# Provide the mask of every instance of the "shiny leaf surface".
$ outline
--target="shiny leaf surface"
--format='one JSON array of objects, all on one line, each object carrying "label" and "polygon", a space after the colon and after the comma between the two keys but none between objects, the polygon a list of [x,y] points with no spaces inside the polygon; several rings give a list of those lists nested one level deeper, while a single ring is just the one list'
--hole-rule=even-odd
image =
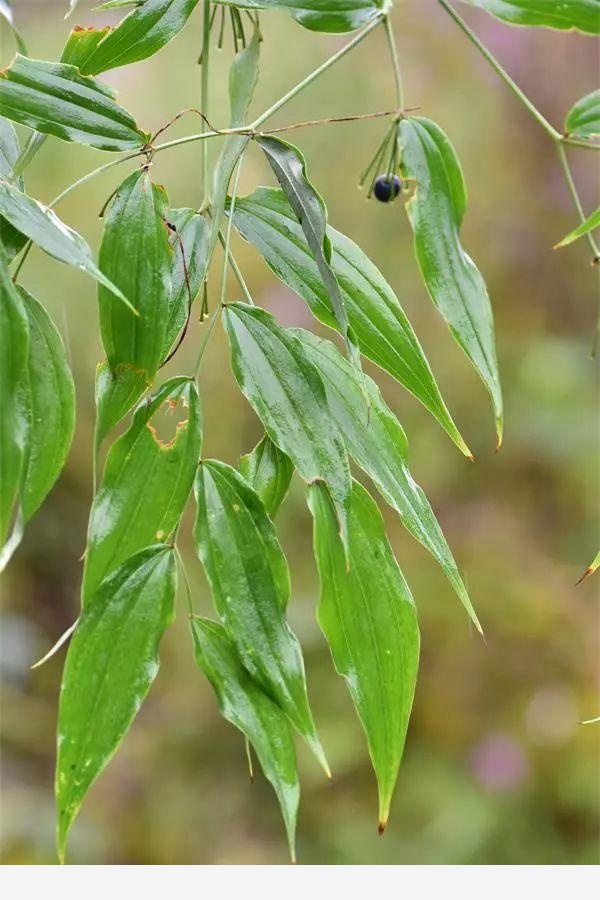
[{"label": "shiny leaf surface", "polygon": [[594,34],[600,33],[600,8],[598,0],[465,0],[470,4],[484,9],[496,17],[509,24],[527,26],[544,26],[561,30],[577,29],[585,33]]},{"label": "shiny leaf surface", "polygon": [[[565,122],[565,133],[570,136],[584,139],[600,137],[600,89],[586,95],[574,104],[567,115]],[[600,19],[600,5],[597,12]]]},{"label": "shiny leaf surface", "polygon": [[130,727],[157,674],[159,666],[158,647],[163,634],[173,617],[173,604],[176,587],[176,571],[174,551],[163,546],[152,546],[129,559],[99,586],[82,613],[70,645],[63,673],[58,720],[58,750],[56,774],[56,792],[59,857],[64,860],[67,836],[87,791],[107,764]]},{"label": "shiny leaf surface", "polygon": [[82,72],[87,61],[94,52],[97,46],[106,36],[111,30],[109,25],[99,29],[88,27],[75,26],[70,33],[62,53],[60,62],[75,66]]},{"label": "shiny leaf surface", "polygon": [[[93,503],[89,523],[82,595],[84,603],[93,595],[102,580],[127,558],[150,544],[169,539],[178,523],[190,493],[201,450],[201,414],[197,389],[190,379],[180,376],[167,381],[148,402],[141,402],[134,415],[132,425],[112,446],[107,457],[103,479]],[[166,411],[170,419],[168,440],[157,433],[159,414]]]},{"label": "shiny leaf surface", "polygon": [[379,830],[384,831],[402,756],[414,696],[419,660],[419,632],[414,602],[386,537],[383,520],[377,505],[362,486],[354,481],[351,501],[349,567],[337,533],[335,515],[329,497],[319,484],[309,488],[309,505],[314,518],[314,549],[321,582],[321,596],[318,612],[318,620],[328,642],[337,672],[344,677],[367,738],[369,749],[379,788]]},{"label": "shiny leaf surface", "polygon": [[195,483],[197,514],[194,532],[196,547],[210,584],[215,607],[249,674],[277,703],[307,742],[328,774],[329,770],[316,732],[309,706],[301,648],[284,616],[290,593],[289,571],[273,526],[259,497],[236,470],[224,463],[212,460],[203,462],[199,468]]},{"label": "shiny leaf surface", "polygon": [[294,469],[290,458],[278,448],[266,433],[255,448],[248,454],[241,457],[239,463],[239,470],[245,479],[261,499],[270,518],[274,518],[288,491]]},{"label": "shiny leaf surface", "polygon": [[280,709],[249,675],[243,666],[233,644],[222,626],[209,620],[195,617],[190,622],[195,651],[196,662],[213,687],[223,716],[244,734],[251,743],[257,755],[266,778],[271,782],[278,798],[286,828],[292,861],[295,861],[295,831],[300,792],[294,744],[288,721]]},{"label": "shiny leaf surface", "polygon": [[[306,353],[318,369],[326,389],[328,407],[336,430],[341,436],[350,455],[372,480],[390,506],[397,511],[405,527],[435,558],[451,583],[476,627],[481,628],[456,564],[431,507],[423,491],[414,481],[408,468],[408,445],[406,436],[398,420],[385,403],[377,386],[368,376],[360,376],[333,344],[305,331],[295,330]],[[368,394],[369,410],[365,409],[363,390]]]},{"label": "shiny leaf surface", "polygon": [[138,149],[147,142],[149,135],[141,131],[129,113],[116,103],[115,94],[111,89],[91,77],[82,76],[76,67],[63,63],[44,62],[17,55],[10,66],[0,72],[0,115],[43,133],[53,135],[67,141],[76,141],[103,150],[117,151]]},{"label": "shiny leaf surface", "polygon": [[19,289],[28,321],[30,338],[27,370],[28,380],[29,433],[21,494],[21,500],[25,522],[31,519],[60,475],[67,457],[73,436],[75,416],[75,389],[63,342],[57,329],[44,307],[30,294],[23,289]]},{"label": "shiny leaf surface", "polygon": [[[412,328],[392,289],[377,268],[356,244],[339,232],[328,226],[327,232],[331,243],[331,266],[342,292],[349,322],[362,354],[393,376],[417,398],[436,418],[465,456],[470,453],[448,411],[424,353]],[[277,275],[306,301],[315,316],[330,327],[338,328],[328,295],[300,225],[282,191],[261,187],[248,197],[236,199],[233,222],[240,234],[254,245]]]},{"label": "shiny leaf surface", "polygon": [[321,32],[340,33],[351,31],[365,24],[381,12],[382,3],[375,0],[224,0],[225,5],[233,5],[243,8],[265,10],[278,9],[288,12],[295,20],[308,29]]},{"label": "shiny leaf surface", "polygon": [[164,189],[153,183],[145,170],[137,170],[127,177],[117,190],[107,215],[99,256],[100,268],[130,300],[139,316],[132,316],[130,311],[117,304],[111,293],[101,286],[98,293],[101,335],[107,358],[114,372],[119,365],[127,365],[146,372],[148,380],[152,379],[162,361],[169,313],[169,298],[171,294],[171,277],[172,255],[165,218],[168,202]]},{"label": "shiny leaf surface", "polygon": [[[0,117],[0,179],[9,179],[13,168],[20,154],[20,145],[14,128],[8,120]],[[0,241],[3,245],[6,258],[9,263],[24,246],[27,239],[25,235],[15,229],[4,217],[0,216]],[[16,182],[18,189],[23,190],[23,181],[20,177]]]},{"label": "shiny leaf surface", "polygon": [[348,507],[351,487],[347,455],[339,435],[331,430],[331,418],[323,382],[318,371],[305,352],[298,338],[278,324],[272,315],[263,310],[240,303],[232,303],[224,309],[223,320],[230,341],[232,368],[239,386],[261,420],[269,437],[288,456],[303,479],[309,483],[320,479],[327,483],[335,506],[342,537],[346,542]]},{"label": "shiny leaf surface", "polygon": [[487,290],[480,272],[461,246],[459,232],[466,208],[466,192],[460,165],[448,138],[435,123],[423,118],[402,119],[399,128],[399,142],[401,150],[401,170],[404,178],[414,180],[414,194],[405,204],[414,235],[415,253],[427,289],[434,303],[448,324],[453,337],[472,362],[490,392],[495,415],[498,446],[502,440],[503,418],[502,398],[496,353],[492,312]]}]

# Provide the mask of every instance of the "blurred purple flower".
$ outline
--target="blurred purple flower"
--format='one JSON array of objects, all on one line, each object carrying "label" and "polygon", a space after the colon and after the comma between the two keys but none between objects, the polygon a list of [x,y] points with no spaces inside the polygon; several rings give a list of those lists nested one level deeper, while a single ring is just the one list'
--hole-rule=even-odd
[{"label": "blurred purple flower", "polygon": [[516,788],[521,785],[528,776],[529,767],[521,746],[512,738],[499,734],[491,734],[474,747],[471,757],[471,768],[477,780],[487,788],[497,791],[506,791]]}]

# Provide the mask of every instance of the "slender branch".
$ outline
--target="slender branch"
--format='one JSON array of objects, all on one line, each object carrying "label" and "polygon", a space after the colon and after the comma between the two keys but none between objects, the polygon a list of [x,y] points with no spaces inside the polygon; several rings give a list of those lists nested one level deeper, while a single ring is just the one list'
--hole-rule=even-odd
[{"label": "slender branch", "polygon": [[243,161],[243,157],[241,157],[236,167],[230,202],[230,207],[224,247],[224,255],[221,282],[220,301],[221,306],[224,304],[227,278],[227,266],[229,261],[232,226],[236,202],[239,179]]},{"label": "slender branch", "polygon": [[399,107],[403,108],[405,103],[404,94],[404,87],[396,45],[391,19],[388,14],[385,19],[385,26],[394,74],[396,87],[397,100]]},{"label": "slender branch", "polygon": [[[211,23],[210,12],[210,0],[203,0],[203,29],[202,34],[203,38],[201,60],[201,109],[204,117],[208,116],[209,98],[209,74],[210,52],[210,27]],[[207,205],[209,196],[209,155],[207,146],[204,142],[201,146],[203,199],[202,208]],[[203,119],[202,132],[207,133],[207,121]]]},{"label": "slender branch", "polygon": [[14,182],[23,172],[35,156],[46,140],[48,135],[37,132],[33,132],[30,136],[28,141],[21,151],[13,166],[10,176],[10,181]]},{"label": "slender branch", "polygon": [[[247,301],[250,305],[254,305],[254,302],[246,282],[240,269],[230,249],[228,249],[227,254],[229,262]],[[224,250],[226,247],[225,240],[221,231],[219,231],[218,235],[220,243]]]},{"label": "slender branch", "polygon": [[[557,151],[565,177],[566,182],[574,202],[575,207],[582,223],[586,221],[586,216],[574,181],[565,150],[561,143],[557,143]],[[585,236],[594,256],[594,261],[600,260],[600,251],[592,234],[589,231]]]},{"label": "slender branch", "polygon": [[313,82],[323,73],[354,48],[372,31],[382,23],[382,16],[378,15],[348,43],[302,80],[259,116],[249,127],[255,130],[265,121]]}]

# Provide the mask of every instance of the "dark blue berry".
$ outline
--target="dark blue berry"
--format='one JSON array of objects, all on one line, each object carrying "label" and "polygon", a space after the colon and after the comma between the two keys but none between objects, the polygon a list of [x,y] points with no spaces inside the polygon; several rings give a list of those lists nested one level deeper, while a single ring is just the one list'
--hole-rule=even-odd
[{"label": "dark blue berry", "polygon": [[389,202],[395,199],[399,194],[401,186],[401,182],[398,176],[389,177],[386,173],[377,177],[373,186],[373,193],[377,200],[383,203]]}]

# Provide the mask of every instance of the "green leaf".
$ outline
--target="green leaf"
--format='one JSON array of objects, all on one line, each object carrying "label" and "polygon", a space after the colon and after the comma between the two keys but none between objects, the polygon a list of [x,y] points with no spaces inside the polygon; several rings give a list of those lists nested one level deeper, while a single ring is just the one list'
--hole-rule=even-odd
[{"label": "green leaf", "polygon": [[526,26],[544,26],[561,30],[576,29],[585,33],[594,34],[600,33],[600,10],[598,0],[464,0],[472,5],[482,8],[499,19],[510,24]]},{"label": "green leaf", "polygon": [[109,25],[99,29],[89,27],[75,26],[71,31],[61,55],[61,62],[75,66],[83,73],[83,69],[87,61],[94,52],[98,44],[112,31]]},{"label": "green leaf", "polygon": [[114,372],[119,365],[125,364],[146,372],[148,381],[152,379],[162,361],[169,313],[169,298],[171,294],[171,271],[173,251],[170,246],[165,218],[168,202],[164,188],[154,184],[145,170],[138,170],[130,174],[117,190],[107,215],[99,256],[100,268],[130,299],[139,316],[135,317],[116,303],[110,292],[101,287],[98,293],[101,335],[107,358]]},{"label": "green leaf", "polygon": [[14,24],[12,9],[12,4],[7,0],[0,0],[0,15],[7,23],[12,32],[15,42],[20,53],[27,55],[27,49],[24,41],[19,31]]},{"label": "green leaf", "polygon": [[261,689],[245,670],[234,647],[222,626],[210,620],[194,617],[190,624],[194,645],[196,662],[213,687],[223,716],[244,734],[254,747],[264,773],[273,786],[281,808],[286,828],[292,861],[295,861],[295,831],[300,792],[296,761],[296,755],[290,727],[286,718],[277,705]]},{"label": "green leaf", "polygon": [[3,246],[0,242],[0,488],[0,552],[4,548],[18,498],[26,457],[29,428],[29,408],[28,387],[26,377],[29,347],[29,326],[22,299],[11,279],[7,266]]},{"label": "green leaf", "polygon": [[327,483],[335,506],[342,538],[347,544],[347,521],[351,487],[347,455],[340,437],[332,428],[325,390],[320,374],[305,352],[297,337],[279,325],[272,315],[263,310],[240,303],[226,305],[223,314],[223,321],[230,341],[232,369],[242,391],[261,420],[269,437],[291,460],[301,477],[309,483],[319,479]]},{"label": "green leaf", "polygon": [[600,566],[600,550],[596,555],[577,583],[579,584],[595,572]]},{"label": "green leaf", "polygon": [[[8,120],[0,117],[0,179],[9,179],[12,173],[13,168],[20,154],[20,145],[14,128]],[[7,261],[9,263],[25,245],[27,238],[13,227],[4,217],[0,217],[0,241],[3,245]],[[23,179],[19,178],[16,183],[19,189],[23,190]]]},{"label": "green leaf", "polygon": [[329,769],[316,732],[308,700],[302,654],[299,642],[287,624],[285,612],[290,593],[289,571],[273,526],[259,497],[236,470],[224,463],[212,460],[201,462],[195,482],[197,514],[194,532],[196,547],[211,587],[215,607],[249,674],[280,707],[307,742],[328,775]]},{"label": "green leaf", "polygon": [[174,550],[161,546],[152,546],[129,559],[99,586],[83,612],[71,641],[63,673],[58,720],[58,749],[56,775],[56,797],[58,820],[58,847],[60,860],[64,861],[68,833],[89,788],[110,760],[131,725],[157,674],[159,666],[158,647],[163,634],[173,617],[173,604],[176,587],[176,570]]},{"label": "green leaf", "polygon": [[110,295],[118,298],[118,307],[123,303],[130,309],[122,309],[125,318],[133,319],[130,302],[121,291],[94,263],[89,246],[81,236],[62,222],[53,210],[27,195],[6,181],[0,179],[0,212],[14,228],[23,233],[49,255],[58,260],[81,270],[92,276]]},{"label": "green leaf", "polygon": [[346,566],[344,550],[337,534],[335,514],[328,496],[319,484],[309,488],[309,506],[314,518],[314,547],[321,583],[321,596],[318,612],[318,620],[329,645],[337,672],[344,677],[366,736],[379,790],[379,833],[385,829],[403,751],[414,696],[419,660],[419,632],[414,602],[386,536],[382,517],[377,505],[362,486],[353,482],[350,524],[350,566]]},{"label": "green leaf", "polygon": [[[565,133],[570,136],[583,139],[596,138],[600,137],[600,89],[586,95],[576,102],[568,112],[565,122]],[[600,5],[597,13],[600,20]]]},{"label": "green leaf", "polygon": [[264,152],[270,165],[280,184],[286,197],[300,224],[319,272],[339,330],[347,344],[349,355],[360,368],[359,354],[356,349],[356,341],[349,325],[344,297],[331,264],[332,251],[331,242],[327,233],[327,211],[323,200],[306,176],[306,164],[303,156],[297,148],[275,137],[266,136],[256,138],[257,142]]},{"label": "green leaf", "polygon": [[310,30],[332,33],[342,33],[354,30],[365,24],[379,14],[384,3],[373,0],[223,0],[224,4],[250,9],[276,9],[286,11],[299,23]]},{"label": "green leaf", "polygon": [[139,149],[147,143],[149,135],[140,131],[131,115],[116,103],[114,91],[91,77],[82,76],[76,66],[34,60],[17,54],[10,66],[0,71],[0,115],[43,133],[53,135],[67,141],[76,141],[103,150],[118,151]]},{"label": "green leaf", "polygon": [[27,368],[29,387],[28,401],[30,424],[21,498],[24,520],[30,520],[41,504],[61,473],[67,457],[73,436],[75,416],[75,389],[64,346],[58,330],[42,305],[23,288],[19,288],[29,326],[29,351]]},{"label": "green leaf", "polygon": [[95,394],[96,410],[96,421],[94,437],[95,450],[97,451],[108,432],[123,418],[150,386],[146,372],[126,364],[118,365],[113,372],[106,360],[97,365]]},{"label": "green leaf", "polygon": [[559,242],[555,245],[555,249],[563,247],[570,244],[582,236],[583,236],[600,227],[600,207],[598,207],[588,218]]},{"label": "green leaf", "polygon": [[469,358],[480,375],[491,395],[495,416],[499,447],[502,441],[503,415],[502,398],[495,345],[492,310],[484,281],[478,269],[460,245],[459,231],[466,208],[466,192],[460,165],[448,138],[435,123],[423,118],[411,117],[400,122],[399,133],[402,176],[415,182],[414,194],[406,203],[407,213],[414,232],[415,252],[426,287],[434,303],[448,324],[453,337]]},{"label": "green leaf", "polygon": [[[358,246],[347,237],[328,226],[327,232],[332,246],[331,266],[342,292],[350,325],[362,354],[393,376],[417,398],[437,419],[463,453],[470,457],[470,452],[450,416],[424,353],[412,328],[392,289],[375,266]],[[234,214],[234,224],[241,235],[255,246],[275,273],[304,299],[317,319],[333,328],[338,328],[327,292],[300,225],[281,190],[260,187],[247,197],[236,199]]]},{"label": "green leaf", "polygon": [[266,433],[255,448],[248,454],[241,456],[239,463],[239,469],[242,475],[261,499],[270,518],[274,518],[288,491],[294,469],[293,465],[289,457],[278,448]]},{"label": "green leaf", "polygon": [[167,222],[176,229],[171,234],[172,257],[171,262],[171,292],[169,298],[169,312],[162,358],[167,356],[175,344],[188,319],[191,304],[199,293],[205,278],[208,262],[208,250],[209,228],[205,217],[197,213],[192,209],[171,209],[166,212]]},{"label": "green leaf", "polygon": [[[375,382],[367,376],[360,376],[333,344],[298,328],[295,332],[305,351],[319,372],[325,387],[331,422],[343,440],[349,453],[371,479],[390,506],[396,510],[406,528],[436,559],[455,590],[477,629],[482,630],[453,557],[425,494],[413,479],[408,468],[408,443],[401,425],[385,403]],[[364,391],[369,399],[369,409],[365,410]]]},{"label": "green leaf", "polygon": [[[177,526],[190,493],[201,450],[201,417],[200,404],[195,384],[188,378],[181,376],[169,380],[147,401],[142,402],[135,412],[131,426],[112,446],[107,457],[103,479],[92,505],[89,524],[82,593],[84,605],[94,593],[103,579],[126,559],[146,546],[169,538]],[[170,440],[166,440],[157,434],[159,412],[166,412],[174,420],[169,423]]]},{"label": "green leaf", "polygon": [[[230,68],[229,81],[230,127],[235,128],[244,126],[259,75],[259,51],[261,38],[259,28],[255,27],[249,45],[235,56]],[[213,179],[213,194],[211,208],[212,224],[209,243],[208,260],[212,257],[223,218],[228,186],[236,166],[242,157],[250,137],[243,135],[230,135],[226,137],[215,168]]]},{"label": "green leaf", "polygon": [[124,66],[148,58],[160,50],[183,29],[198,0],[146,0],[131,11],[124,19],[101,40],[81,68],[82,75],[94,75],[119,66]]}]

